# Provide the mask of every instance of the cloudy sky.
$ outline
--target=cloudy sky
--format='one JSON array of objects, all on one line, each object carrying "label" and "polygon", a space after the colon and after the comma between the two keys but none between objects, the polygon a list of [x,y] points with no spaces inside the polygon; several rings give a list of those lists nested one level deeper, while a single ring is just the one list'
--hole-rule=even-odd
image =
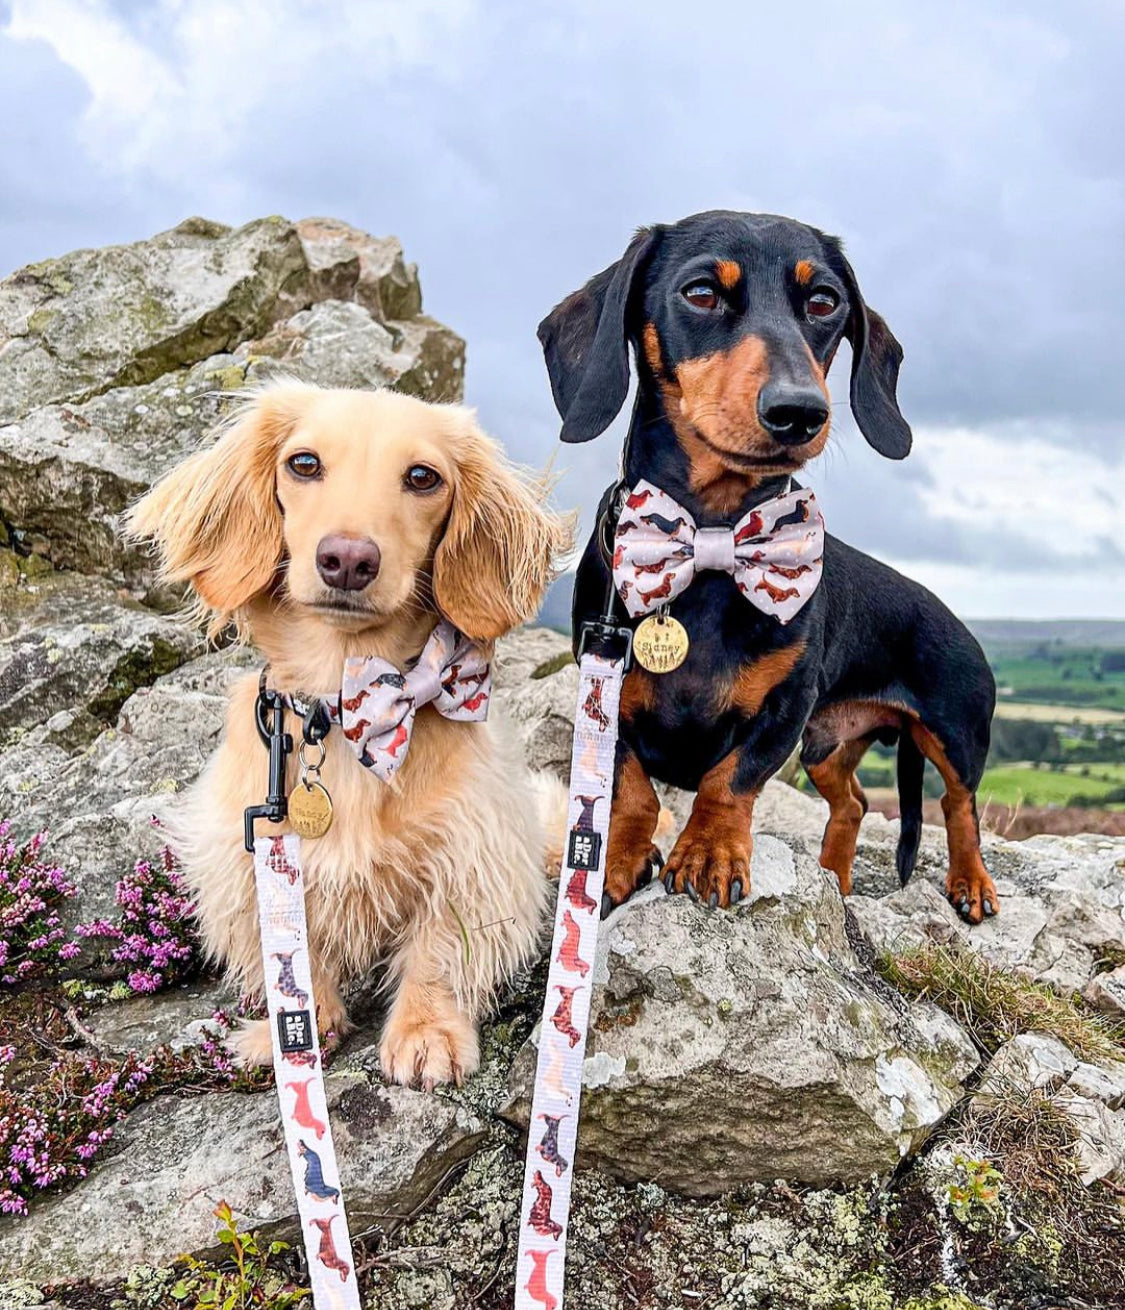
[{"label": "cloudy sky", "polygon": [[713,207],[784,212],[844,236],[868,301],[882,311],[907,351],[899,398],[915,430],[915,453],[902,465],[880,461],[850,426],[843,357],[833,378],[840,405],[830,451],[809,471],[835,533],[928,583],[964,616],[1125,616],[1125,385],[1121,342],[1125,301],[1125,7],[1113,0],[981,4],[975,0],[805,0],[801,3],[559,0],[547,7],[508,0],[145,0],[0,0],[0,269],[76,248],[145,237],[195,212],[236,224],[267,213],[336,215],[375,233],[396,233],[421,268],[427,307],[469,340],[468,398],[520,459],[540,465],[557,455],[561,502],[589,506],[617,468],[614,438],[557,452],[557,424],[533,329],[546,309],[619,254],[635,226]]}]

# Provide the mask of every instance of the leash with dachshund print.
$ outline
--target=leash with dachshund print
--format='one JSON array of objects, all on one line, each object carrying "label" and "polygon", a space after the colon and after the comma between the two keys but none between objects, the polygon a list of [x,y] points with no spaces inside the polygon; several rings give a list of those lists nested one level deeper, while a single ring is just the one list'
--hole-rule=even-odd
[{"label": "leash with dachshund print", "polygon": [[[621,687],[633,657],[634,632],[614,621],[618,597],[633,620],[652,613],[688,586],[697,572],[712,569],[730,572],[745,599],[785,624],[813,595],[821,575],[825,525],[811,491],[794,487],[758,507],[728,528],[698,528],[688,512],[659,488],[643,482],[630,489],[620,482],[607,500],[599,531],[602,552],[612,570],[602,617],[584,626],[579,645],[580,677],[574,731],[568,814],[568,843],[559,886],[525,1162],[514,1310],[555,1310],[563,1305],[567,1236],[585,1054],[613,791]],[[643,623],[635,635],[640,653]],[[655,574],[663,589],[645,580]]]},{"label": "leash with dachshund print", "polygon": [[[393,776],[408,751],[416,710],[429,703],[450,719],[479,720],[486,717],[491,685],[487,654],[444,620],[438,624],[413,666],[404,673],[380,658],[348,660],[340,694],[305,699],[269,689],[263,670],[255,712],[259,733],[269,749],[269,783],[266,803],[245,810],[245,845],[253,854],[266,998],[272,1040],[275,1077],[287,1154],[294,1186],[315,1306],[340,1310],[360,1310],[361,1305],[326,1096],[313,990],[301,855],[301,838],[322,836],[332,823],[331,799],[319,779],[319,764],[306,763],[305,747],[318,747],[324,760],[324,736],[338,725],[362,765],[384,781]],[[283,724],[286,708],[303,716],[302,773],[292,796],[286,796],[286,761],[294,745]],[[259,817],[276,824],[289,820],[294,833],[257,837],[253,826]]]},{"label": "leash with dachshund print", "polygon": [[284,729],[285,698],[265,687],[264,674],[256,709],[258,726],[270,749],[269,794],[265,804],[246,810],[246,846],[253,851],[266,1002],[271,1032],[275,1078],[288,1162],[293,1182],[315,1306],[343,1310],[360,1310],[361,1304],[326,1097],[312,983],[299,835],[254,836],[256,817],[279,823],[286,819],[285,766],[293,742]]},{"label": "leash with dachshund print", "polygon": [[560,876],[545,1002],[539,1032],[539,1047],[524,1174],[514,1310],[554,1310],[563,1304],[566,1249],[586,1039],[589,1020],[614,776],[621,686],[631,661],[632,632],[614,622],[615,596],[608,594],[603,618],[584,627],[579,646],[579,683],[573,740],[565,857]]}]

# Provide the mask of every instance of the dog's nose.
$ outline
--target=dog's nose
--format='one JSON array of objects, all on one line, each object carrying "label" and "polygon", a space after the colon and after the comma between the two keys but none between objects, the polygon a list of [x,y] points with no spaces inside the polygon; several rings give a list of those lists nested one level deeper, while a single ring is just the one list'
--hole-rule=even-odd
[{"label": "dog's nose", "polygon": [[361,590],[369,585],[378,575],[382,555],[377,544],[370,539],[335,534],[323,537],[317,548],[316,563],[318,574],[329,587],[346,591]]},{"label": "dog's nose", "polygon": [[776,441],[784,445],[801,445],[811,440],[823,427],[829,416],[828,406],[822,393],[814,388],[797,386],[790,384],[772,383],[761,389],[758,399],[758,414],[762,425]]}]

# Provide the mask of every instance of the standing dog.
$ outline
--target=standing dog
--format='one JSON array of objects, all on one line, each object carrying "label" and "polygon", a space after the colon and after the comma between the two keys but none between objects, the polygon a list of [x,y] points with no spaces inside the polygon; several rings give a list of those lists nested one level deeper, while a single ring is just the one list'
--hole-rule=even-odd
[{"label": "standing dog", "polygon": [[[603,612],[614,564],[627,552],[629,531],[663,534],[666,544],[616,588],[633,614],[664,599],[691,639],[687,659],[672,672],[652,674],[634,666],[625,679],[606,876],[607,906],[624,901],[652,869],[658,806],[651,778],[697,791],[693,812],[667,863],[668,887],[726,907],[748,889],[754,797],[803,737],[802,763],[831,808],[820,858],[847,894],[865,800],[854,771],[872,741],[897,742],[902,815],[897,867],[904,883],[914,867],[920,835],[924,758],[942,774],[949,851],[948,898],[974,924],[998,909],[997,893],[981,859],[975,797],[987,753],[996,686],[987,662],[969,631],[927,590],[830,536],[818,536],[809,498],[793,492],[791,479],[828,441],[830,406],[826,375],[842,338],[852,349],[851,405],[867,442],[887,458],[905,458],[912,436],[895,399],[901,349],[882,318],[866,306],[838,240],[784,217],[716,211],[638,232],[623,257],[557,306],[538,329],[566,442],[590,441],[605,429],[626,401],[631,343],[639,382],[624,462],[624,503],[612,488],[592,539],[579,566],[574,594],[574,633]],[[749,550],[780,528],[794,541],[788,566],[763,570],[751,605],[718,546],[685,591],[673,597],[674,570],[682,561],[686,514],[652,510],[670,499],[703,529],[740,526],[735,542]],[[824,550],[822,558],[801,557],[802,541]],[[792,512],[768,524],[779,505]]]},{"label": "standing dog", "polygon": [[[443,616],[486,652],[494,639],[535,614],[569,532],[532,485],[516,474],[463,407],[433,405],[390,392],[330,391],[287,381],[256,394],[215,442],[172,471],[132,510],[131,532],[156,541],[165,578],[191,584],[216,633],[232,621],[266,656],[270,686],[287,693],[340,694],[345,660],[380,656],[396,670],[410,670]],[[382,959],[392,993],[380,1057],[387,1077],[403,1083],[459,1080],[478,1065],[477,1020],[499,982],[527,958],[537,941],[545,899],[544,836],[538,800],[558,802],[530,776],[514,743],[490,723],[452,721],[427,704],[417,710],[408,750],[402,728],[374,745],[397,770],[386,780],[372,771],[352,733],[332,727],[322,774],[336,815],[327,833],[303,844],[311,966],[321,1032],[341,1032],[348,1024],[340,987]],[[268,761],[255,727],[257,673],[232,690],[224,742],[173,818],[172,833],[194,894],[205,947],[244,988],[260,993],[263,981],[252,857],[243,849],[242,811],[264,797]],[[235,1039],[245,1061],[268,1062],[272,1056],[269,1023],[259,1020]],[[340,709],[363,713],[362,699],[406,684],[393,670]],[[302,720],[289,710],[286,729],[299,742]],[[292,758],[287,786],[300,785]],[[480,672],[467,693],[480,698]]]}]

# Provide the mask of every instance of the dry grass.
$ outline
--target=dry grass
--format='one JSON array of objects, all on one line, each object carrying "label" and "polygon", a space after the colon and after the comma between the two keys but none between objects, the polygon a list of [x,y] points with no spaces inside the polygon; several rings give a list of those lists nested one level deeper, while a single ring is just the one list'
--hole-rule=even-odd
[{"label": "dry grass", "polygon": [[[1068,836],[1087,833],[1109,836],[1125,836],[1125,810],[1111,810],[1071,806],[1032,806],[1025,803],[1015,806],[1006,806],[991,801],[984,807],[981,817],[981,827],[1011,840],[1021,840],[1032,835],[1047,834]],[[900,812],[897,796],[893,791],[866,789],[871,809],[891,819],[898,819]],[[926,799],[923,805],[924,823],[940,827],[944,824],[939,800]]]},{"label": "dry grass", "polygon": [[984,1050],[993,1053],[1006,1041],[1020,1033],[1037,1032],[1056,1036],[1082,1060],[1125,1060],[1125,1027],[1089,1010],[1081,1002],[1060,995],[1049,987],[993,965],[974,952],[954,947],[930,944],[899,953],[882,953],[879,958],[879,970],[890,983],[908,995],[929,998],[965,1026]]}]

